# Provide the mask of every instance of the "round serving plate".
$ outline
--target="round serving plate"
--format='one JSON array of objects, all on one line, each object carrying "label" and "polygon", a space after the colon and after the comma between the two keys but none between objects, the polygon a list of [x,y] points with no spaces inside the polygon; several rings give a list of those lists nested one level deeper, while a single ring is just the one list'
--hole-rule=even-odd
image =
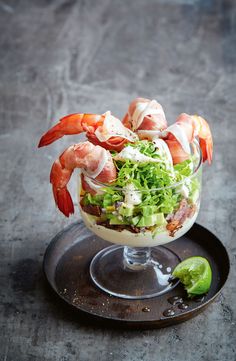
[{"label": "round serving plate", "polygon": [[56,293],[76,310],[82,311],[104,323],[111,323],[128,327],[159,328],[173,325],[188,320],[203,311],[219,294],[227,279],[230,267],[228,254],[224,246],[215,235],[203,227],[195,223],[189,232],[174,242],[168,243],[166,247],[176,253],[181,260],[193,256],[202,256],[207,258],[212,268],[213,276],[211,287],[206,295],[193,299],[188,299],[181,283],[169,292],[154,298],[147,299],[129,300],[111,296],[98,288],[91,279],[89,273],[90,262],[97,252],[111,244],[101,239],[90,232],[81,221],[67,227],[54,237],[47,248],[44,258],[44,271],[48,281]]}]

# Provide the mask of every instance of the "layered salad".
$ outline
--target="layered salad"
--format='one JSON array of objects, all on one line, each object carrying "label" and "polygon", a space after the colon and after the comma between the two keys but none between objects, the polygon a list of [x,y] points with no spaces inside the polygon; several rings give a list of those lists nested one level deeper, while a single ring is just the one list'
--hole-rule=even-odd
[{"label": "layered salad", "polygon": [[213,154],[213,140],[208,122],[200,116],[181,113],[173,124],[169,126],[162,106],[157,101],[144,98],[136,98],[129,105],[127,111],[121,121],[109,111],[102,114],[82,113],[74,113],[65,116],[42,136],[39,142],[39,147],[46,146],[66,135],[73,135],[85,133],[87,141],[69,145],[54,162],[51,169],[50,178],[54,199],[59,210],[67,217],[74,213],[74,203],[67,186],[75,168],[80,168],[79,205],[83,220],[92,231],[104,239],[115,243],[133,246],[150,246],[157,245],[171,241],[185,233],[193,224],[198,214],[201,183],[202,163],[206,161],[211,165]]},{"label": "layered salad", "polygon": [[86,225],[98,236],[113,243],[123,244],[133,246],[150,246],[163,244],[172,241],[186,232],[193,224],[198,214],[201,179],[200,155],[196,147],[191,155],[183,162],[173,165],[172,157],[165,142],[159,138],[152,140],[139,140],[133,143],[127,143],[120,152],[112,151],[112,158],[117,171],[116,180],[110,185],[106,185],[91,178],[82,172],[80,182],[79,191],[81,215]]}]

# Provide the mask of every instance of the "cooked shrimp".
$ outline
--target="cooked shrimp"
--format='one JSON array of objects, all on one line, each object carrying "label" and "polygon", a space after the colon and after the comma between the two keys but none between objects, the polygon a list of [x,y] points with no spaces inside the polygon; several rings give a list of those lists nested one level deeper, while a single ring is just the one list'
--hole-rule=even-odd
[{"label": "cooked shrimp", "polygon": [[40,147],[48,145],[65,135],[79,134],[85,132],[88,139],[95,145],[100,145],[104,148],[110,150],[115,150],[120,151],[126,142],[133,142],[138,139],[137,135],[133,133],[130,129],[126,128],[118,118],[114,118],[109,111],[101,115],[77,113],[68,115],[61,119],[59,123],[58,123],[45,133],[41,138],[38,146]]},{"label": "cooked shrimp", "polygon": [[50,179],[56,204],[60,210],[65,216],[69,217],[70,214],[74,213],[74,206],[69,192],[67,188],[67,185],[75,168],[81,168],[85,174],[92,178],[105,183],[110,183],[116,179],[116,169],[111,156],[110,152],[99,146],[94,145],[88,141],[73,145],[67,148],[53,164],[50,175]]},{"label": "cooked shrimp", "polygon": [[196,115],[192,116],[194,120],[197,125],[196,128],[198,128],[197,135],[199,138],[199,143],[202,151],[203,161],[208,160],[208,163],[211,164],[213,155],[213,140],[209,125],[205,119],[200,116]]},{"label": "cooked shrimp", "polygon": [[151,100],[143,98],[137,98],[131,102],[129,106],[128,111],[123,120],[123,124],[127,127],[135,131],[148,130],[162,130],[166,128],[167,124],[164,112],[162,106],[155,100]]},{"label": "cooked shrimp", "polygon": [[189,115],[185,113],[180,114],[175,123],[166,129],[165,133],[167,134],[166,141],[169,147],[174,163],[178,163],[186,159],[190,151],[189,144],[197,137],[199,138],[199,142],[202,152],[203,162],[207,160],[211,164],[213,152],[213,141],[209,125],[208,124],[205,119],[197,115]]}]

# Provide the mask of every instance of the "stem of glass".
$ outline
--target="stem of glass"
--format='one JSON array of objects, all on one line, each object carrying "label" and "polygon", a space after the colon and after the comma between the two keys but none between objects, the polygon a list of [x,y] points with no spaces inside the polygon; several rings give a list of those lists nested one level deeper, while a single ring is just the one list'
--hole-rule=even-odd
[{"label": "stem of glass", "polygon": [[125,246],[124,249],[124,266],[132,270],[140,270],[145,269],[148,264],[150,264],[151,254],[151,249],[148,247],[129,247]]}]

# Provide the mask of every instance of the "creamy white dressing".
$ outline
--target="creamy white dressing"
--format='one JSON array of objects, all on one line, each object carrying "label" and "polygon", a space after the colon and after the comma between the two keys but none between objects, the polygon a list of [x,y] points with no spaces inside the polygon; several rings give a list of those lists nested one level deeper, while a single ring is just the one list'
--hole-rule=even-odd
[{"label": "creamy white dressing", "polygon": [[96,217],[90,215],[82,210],[80,206],[81,216],[85,224],[90,230],[103,239],[115,244],[124,245],[132,247],[151,247],[161,245],[166,243],[171,242],[185,234],[193,225],[197,217],[199,208],[197,209],[193,217],[185,221],[180,229],[175,232],[174,236],[170,236],[168,230],[165,229],[161,232],[157,234],[154,234],[150,231],[141,232],[136,234],[131,232],[127,230],[122,230],[121,232],[101,226],[96,224]]},{"label": "creamy white dressing", "polygon": [[155,163],[157,162],[161,162],[162,160],[150,157],[143,154],[136,148],[133,147],[129,145],[128,146],[124,148],[121,152],[116,155],[113,159],[118,160],[130,160],[138,162],[151,162]]},{"label": "creamy white dressing", "polygon": [[[171,273],[165,274],[163,273],[159,267],[159,264],[156,262],[152,260],[152,264],[154,264],[155,265],[154,270],[156,274],[158,281],[159,284],[165,286],[166,284],[166,286],[170,284],[169,280],[171,276]],[[168,271],[166,272],[171,272],[171,269]]]},{"label": "creamy white dressing", "polygon": [[165,165],[166,163],[166,167],[172,174],[173,177],[174,175],[174,170],[172,157],[169,149],[166,143],[163,139],[155,138],[153,140],[154,145],[158,148],[158,150],[159,154],[166,159]]},{"label": "creamy white dressing", "polygon": [[119,153],[113,158],[116,160],[129,160],[137,162],[146,162],[159,163],[165,161],[166,169],[168,169],[173,177],[175,176],[172,157],[168,147],[164,140],[157,138],[153,138],[153,144],[159,149],[156,149],[156,154],[160,155],[161,158],[153,158],[145,155],[141,153],[138,149],[131,146],[126,147]]},{"label": "creamy white dressing", "polygon": [[123,188],[124,190],[125,199],[124,200],[125,203],[130,206],[135,205],[139,205],[142,201],[142,195],[140,191],[139,192],[131,182],[130,184]]}]

